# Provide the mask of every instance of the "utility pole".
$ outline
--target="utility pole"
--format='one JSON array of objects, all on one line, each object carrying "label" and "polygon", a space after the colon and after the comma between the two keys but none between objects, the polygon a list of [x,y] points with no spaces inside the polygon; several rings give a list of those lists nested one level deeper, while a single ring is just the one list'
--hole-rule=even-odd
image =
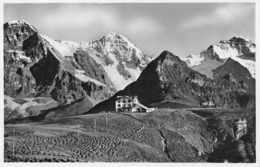
[{"label": "utility pole", "polygon": [[105,113],[105,117],[106,125],[107,127],[107,113]]},{"label": "utility pole", "polygon": [[79,143],[79,123],[78,125],[78,145]]},{"label": "utility pole", "polygon": [[14,156],[14,139],[15,129],[13,129],[13,141],[12,139],[13,145],[13,158]]},{"label": "utility pole", "polygon": [[108,132],[107,128],[108,126],[108,120],[107,116],[108,117],[106,112],[106,125],[105,132]]},{"label": "utility pole", "polygon": [[96,133],[96,118],[94,122],[94,128]]}]

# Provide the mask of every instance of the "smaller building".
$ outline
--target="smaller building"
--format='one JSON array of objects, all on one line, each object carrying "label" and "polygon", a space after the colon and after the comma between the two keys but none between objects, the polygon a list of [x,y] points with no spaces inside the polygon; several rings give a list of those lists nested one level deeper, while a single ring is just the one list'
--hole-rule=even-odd
[{"label": "smaller building", "polygon": [[201,103],[201,106],[204,107],[215,107],[215,103],[214,105],[213,101],[209,100],[211,101],[208,101]]},{"label": "smaller building", "polygon": [[118,112],[151,112],[155,109],[153,108],[149,108],[140,103],[137,97],[138,96],[117,96],[115,103],[115,110]]}]

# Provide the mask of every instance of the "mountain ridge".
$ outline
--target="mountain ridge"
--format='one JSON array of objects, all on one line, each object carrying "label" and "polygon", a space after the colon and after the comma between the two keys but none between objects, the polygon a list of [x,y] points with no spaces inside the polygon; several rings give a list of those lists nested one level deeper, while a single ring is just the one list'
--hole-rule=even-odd
[{"label": "mountain ridge", "polygon": [[255,61],[246,59],[248,60],[243,59],[242,55],[248,55],[255,54],[255,44],[250,40],[240,36],[235,36],[227,40],[222,40],[218,43],[214,45],[210,45],[207,49],[203,50],[200,54],[196,55],[190,55],[185,58],[181,59],[183,60],[192,68],[206,75],[211,78],[213,78],[213,75],[212,70],[224,64],[222,62],[229,58],[231,58],[238,62],[243,66],[247,68],[253,78],[255,78]]}]

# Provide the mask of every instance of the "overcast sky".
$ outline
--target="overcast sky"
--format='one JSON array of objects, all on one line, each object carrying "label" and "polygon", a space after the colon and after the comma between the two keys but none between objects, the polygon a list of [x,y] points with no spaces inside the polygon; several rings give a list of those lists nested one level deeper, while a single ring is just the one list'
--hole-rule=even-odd
[{"label": "overcast sky", "polygon": [[77,41],[91,41],[102,37],[111,31],[119,33],[125,36],[138,47],[147,54],[153,56],[158,56],[164,50],[168,50],[176,55],[184,57],[190,54],[196,54],[207,48],[210,44],[214,44],[225,39],[229,39],[233,36],[237,35],[245,37],[255,41],[255,4],[251,3],[185,3],[163,3],[165,4],[156,3],[144,4],[123,3],[119,4],[4,4],[4,22],[16,19],[24,19],[28,21],[43,33],[54,39]]}]

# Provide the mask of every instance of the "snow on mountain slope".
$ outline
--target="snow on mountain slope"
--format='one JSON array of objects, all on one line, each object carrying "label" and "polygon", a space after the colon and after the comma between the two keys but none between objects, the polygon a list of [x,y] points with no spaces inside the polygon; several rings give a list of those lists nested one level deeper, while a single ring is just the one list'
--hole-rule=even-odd
[{"label": "snow on mountain slope", "polygon": [[117,90],[121,90],[129,84],[134,81],[138,78],[142,70],[151,60],[139,49],[125,37],[119,34],[111,32],[105,36],[98,40],[88,43],[87,47],[84,47],[83,50],[89,54],[92,58],[96,60],[96,62],[102,65]]},{"label": "snow on mountain slope", "polygon": [[223,48],[217,45],[218,46],[213,46],[213,48],[214,52],[218,55],[220,59],[225,59],[231,57],[237,56],[239,55],[239,51],[235,48],[229,47]]},{"label": "snow on mountain slope", "polygon": [[14,55],[13,59],[17,61],[22,60],[28,63],[30,63],[32,61],[31,58],[30,58],[26,56],[25,55],[24,51],[13,50],[11,49],[6,52],[8,52],[13,55]]},{"label": "snow on mountain slope", "polygon": [[[67,41],[58,42],[43,34],[41,34],[43,38],[49,42],[50,46],[57,50],[61,56],[62,57],[58,56],[56,57],[61,61],[65,61],[64,58],[68,57],[72,57],[71,61],[74,63],[75,63],[74,56],[74,52],[75,54],[76,50],[80,48],[80,44],[75,42]],[[77,70],[77,69],[73,72],[75,72],[74,76],[80,80],[84,82],[89,82],[89,81],[94,83],[98,85],[107,86],[102,83],[98,81],[97,80],[85,75],[83,70],[83,73],[82,70]],[[56,55],[55,53],[54,55]]]},{"label": "snow on mountain slope", "polygon": [[202,64],[201,63],[204,59],[202,56],[198,55],[192,55],[194,54],[187,56],[186,58],[182,58],[182,60],[186,62],[188,65],[189,66],[194,66]]},{"label": "snow on mountain slope", "polygon": [[238,62],[243,66],[248,69],[248,70],[253,78],[255,78],[255,74],[256,76],[255,71],[255,61],[251,60],[248,60],[237,57],[231,57],[232,59]]},{"label": "snow on mountain slope", "polygon": [[73,53],[75,52],[75,48],[73,47],[67,47],[69,46],[63,43],[60,43],[52,39],[46,35],[42,34],[43,38],[45,38],[50,44],[52,46],[63,56],[66,57],[64,56],[69,56],[73,57]]},{"label": "snow on mountain slope", "polygon": [[[62,57],[71,57],[70,61],[72,61],[75,65],[75,66],[79,67],[74,59],[74,53],[78,50],[82,50],[88,53],[96,62],[102,66],[110,78],[114,85],[115,89],[120,90],[124,88],[129,84],[134,81],[138,78],[141,72],[152,59],[147,56],[139,49],[125,37],[119,34],[111,32],[105,36],[98,40],[91,42],[87,43],[83,43],[68,41],[56,41],[47,36],[42,34],[42,37],[48,41],[52,47],[53,47],[59,52]],[[81,80],[86,82],[90,78],[83,74],[76,71],[76,77]],[[105,63],[108,59],[112,63]]]},{"label": "snow on mountain slope", "polygon": [[181,59],[186,62],[190,67],[206,75],[211,78],[213,77],[213,73],[212,70],[223,64],[223,63],[226,59],[231,58],[238,62],[243,66],[246,67],[251,74],[254,79],[255,77],[255,62],[253,58],[251,59],[245,59],[240,56],[247,55],[251,55],[251,53],[255,53],[255,44],[251,41],[245,38],[238,36],[236,36],[228,40],[222,40],[218,43],[216,45],[212,45],[198,55],[190,55],[185,58]]},{"label": "snow on mountain slope", "polygon": [[98,85],[105,86],[106,88],[106,85],[92,78],[91,78],[83,73],[85,73],[85,71],[83,70],[76,70],[75,77],[84,82],[89,82],[89,81],[94,83]]},{"label": "snow on mountain slope", "polygon": [[199,73],[203,74],[212,79],[214,78],[213,71],[215,69],[220,66],[224,64],[227,59],[224,59],[220,61],[218,60],[212,59],[214,60],[210,59],[205,59],[203,63],[196,65],[192,66],[191,68],[195,70],[201,72]]},{"label": "snow on mountain slope", "polygon": [[[140,59],[142,59],[144,55],[144,53],[139,49],[125,37],[122,35],[118,34],[114,32],[110,32],[105,38],[106,38],[116,45],[120,46],[119,45],[119,43],[124,42],[125,42],[125,45],[128,50],[135,50],[136,54],[136,56]],[[112,49],[112,47],[109,48]],[[110,46],[112,46],[111,44]]]},{"label": "snow on mountain slope", "polygon": [[[105,36],[98,40],[91,42],[87,43],[83,43],[68,41],[56,41],[45,35],[41,34],[44,39],[49,42],[49,44],[59,52],[61,56],[66,58],[71,57],[70,61],[72,61],[75,66],[79,67],[74,58],[74,53],[78,50],[82,50],[86,52],[99,64],[103,67],[106,72],[113,83],[115,89],[120,90],[124,88],[129,84],[134,81],[138,78],[141,72],[152,59],[147,56],[124,36],[113,32],[110,32]],[[76,77],[81,80],[86,82],[90,78],[83,74],[76,71]],[[111,63],[107,63],[108,60]],[[63,58],[59,58],[60,60]]]}]

